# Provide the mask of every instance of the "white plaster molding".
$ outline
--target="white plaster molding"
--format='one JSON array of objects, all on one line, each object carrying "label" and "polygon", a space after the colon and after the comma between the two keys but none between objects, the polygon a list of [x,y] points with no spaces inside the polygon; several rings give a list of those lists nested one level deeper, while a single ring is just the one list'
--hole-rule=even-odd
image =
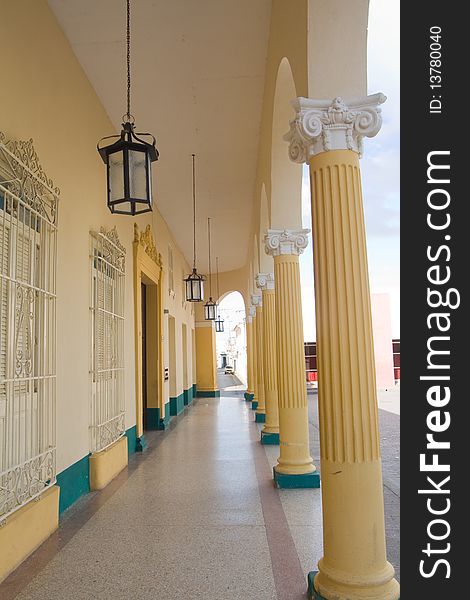
[{"label": "white plaster molding", "polygon": [[250,306],[249,309],[249,318],[251,318],[251,319],[256,316],[256,307],[254,306]]},{"label": "white plaster molding", "polygon": [[318,100],[300,97],[293,100],[292,105],[296,112],[296,118],[290,122],[290,131],[282,138],[289,142],[289,156],[292,161],[299,163],[308,162],[311,157],[323,152],[342,149],[356,151],[361,157],[363,150],[363,137],[374,137],[380,130],[382,123],[381,110],[380,106],[386,99],[385,94],[380,93],[360,98],[344,100],[340,97],[330,100]]},{"label": "white plaster molding", "polygon": [[292,230],[275,230],[271,229],[267,231],[264,239],[265,245],[265,250],[267,254],[272,256],[302,254],[308,244],[308,235],[311,231],[308,229]]},{"label": "white plaster molding", "polygon": [[266,290],[274,290],[274,273],[258,273],[255,278],[257,287],[263,291]]},{"label": "white plaster molding", "polygon": [[252,294],[251,297],[252,304],[255,308],[259,306],[262,306],[262,298],[260,294]]}]

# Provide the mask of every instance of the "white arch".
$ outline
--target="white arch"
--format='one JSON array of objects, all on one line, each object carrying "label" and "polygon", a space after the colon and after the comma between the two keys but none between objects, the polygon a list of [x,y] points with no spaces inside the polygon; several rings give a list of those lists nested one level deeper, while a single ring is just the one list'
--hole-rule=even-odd
[{"label": "white arch", "polygon": [[301,227],[301,203],[302,169],[301,165],[294,163],[289,159],[287,142],[282,139],[289,127],[289,121],[294,117],[294,113],[291,102],[297,95],[291,68],[288,58],[284,57],[280,62],[277,75],[274,99],[271,152],[271,189],[270,220],[272,228],[291,228],[295,229]]}]

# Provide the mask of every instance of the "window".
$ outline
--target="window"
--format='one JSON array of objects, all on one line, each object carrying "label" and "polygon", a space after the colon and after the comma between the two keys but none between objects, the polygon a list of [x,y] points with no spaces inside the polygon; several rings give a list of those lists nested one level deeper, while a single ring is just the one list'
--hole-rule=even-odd
[{"label": "window", "polygon": [[119,241],[116,229],[108,231],[102,228],[99,233],[91,233],[91,249],[90,253],[91,271],[91,300],[90,305],[91,327],[91,365],[90,369],[91,399],[90,447],[92,452],[103,450],[121,437],[125,430],[124,385],[124,306],[125,284],[125,250]]},{"label": "window", "polygon": [[57,218],[58,192],[50,187],[50,183],[41,171],[32,144],[28,143],[30,154],[22,154],[23,159],[31,158],[31,169],[14,154],[17,145],[0,142],[0,515],[4,517],[37,496],[47,487],[55,482],[55,403],[56,383],[55,362]]}]

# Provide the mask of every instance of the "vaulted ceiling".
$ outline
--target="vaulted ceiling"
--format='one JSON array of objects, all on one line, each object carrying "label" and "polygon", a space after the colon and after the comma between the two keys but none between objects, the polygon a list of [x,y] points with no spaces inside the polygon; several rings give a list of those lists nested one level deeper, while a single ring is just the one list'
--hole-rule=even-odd
[{"label": "vaulted ceiling", "polygon": [[[250,234],[271,6],[271,0],[132,0],[132,113],[136,116],[137,131],[148,131],[156,135],[160,158],[154,169],[154,189],[156,204],[188,261],[192,262],[192,223],[191,154],[196,153],[198,217],[198,249],[200,270],[207,270],[207,216],[213,219],[213,256],[218,255],[221,271],[239,268],[245,263]],[[48,0],[77,57],[117,131],[126,110],[125,37],[126,11],[125,0]],[[114,132],[97,132],[97,138]]]}]

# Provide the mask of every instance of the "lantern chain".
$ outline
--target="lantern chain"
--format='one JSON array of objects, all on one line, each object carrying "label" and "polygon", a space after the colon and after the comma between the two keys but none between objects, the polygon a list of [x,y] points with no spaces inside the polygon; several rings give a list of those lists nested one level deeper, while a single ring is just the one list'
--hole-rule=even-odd
[{"label": "lantern chain", "polygon": [[131,17],[130,0],[127,0],[127,112],[126,116],[129,123],[131,120],[131,48],[130,50],[131,40],[130,19]]},{"label": "lantern chain", "polygon": [[210,223],[211,219],[209,217],[208,220],[208,243],[209,249],[208,253],[209,263],[209,293],[211,301],[212,299],[212,289],[211,285],[212,281],[211,270],[211,242],[210,227]]},{"label": "lantern chain", "polygon": [[193,268],[196,269],[196,198],[195,175],[195,154],[192,154],[193,188]]},{"label": "lantern chain", "polygon": [[217,296],[218,300],[220,296],[219,287],[219,272],[218,259],[218,255],[216,258],[216,269],[217,277],[216,281],[217,287],[216,293],[217,291]]}]

